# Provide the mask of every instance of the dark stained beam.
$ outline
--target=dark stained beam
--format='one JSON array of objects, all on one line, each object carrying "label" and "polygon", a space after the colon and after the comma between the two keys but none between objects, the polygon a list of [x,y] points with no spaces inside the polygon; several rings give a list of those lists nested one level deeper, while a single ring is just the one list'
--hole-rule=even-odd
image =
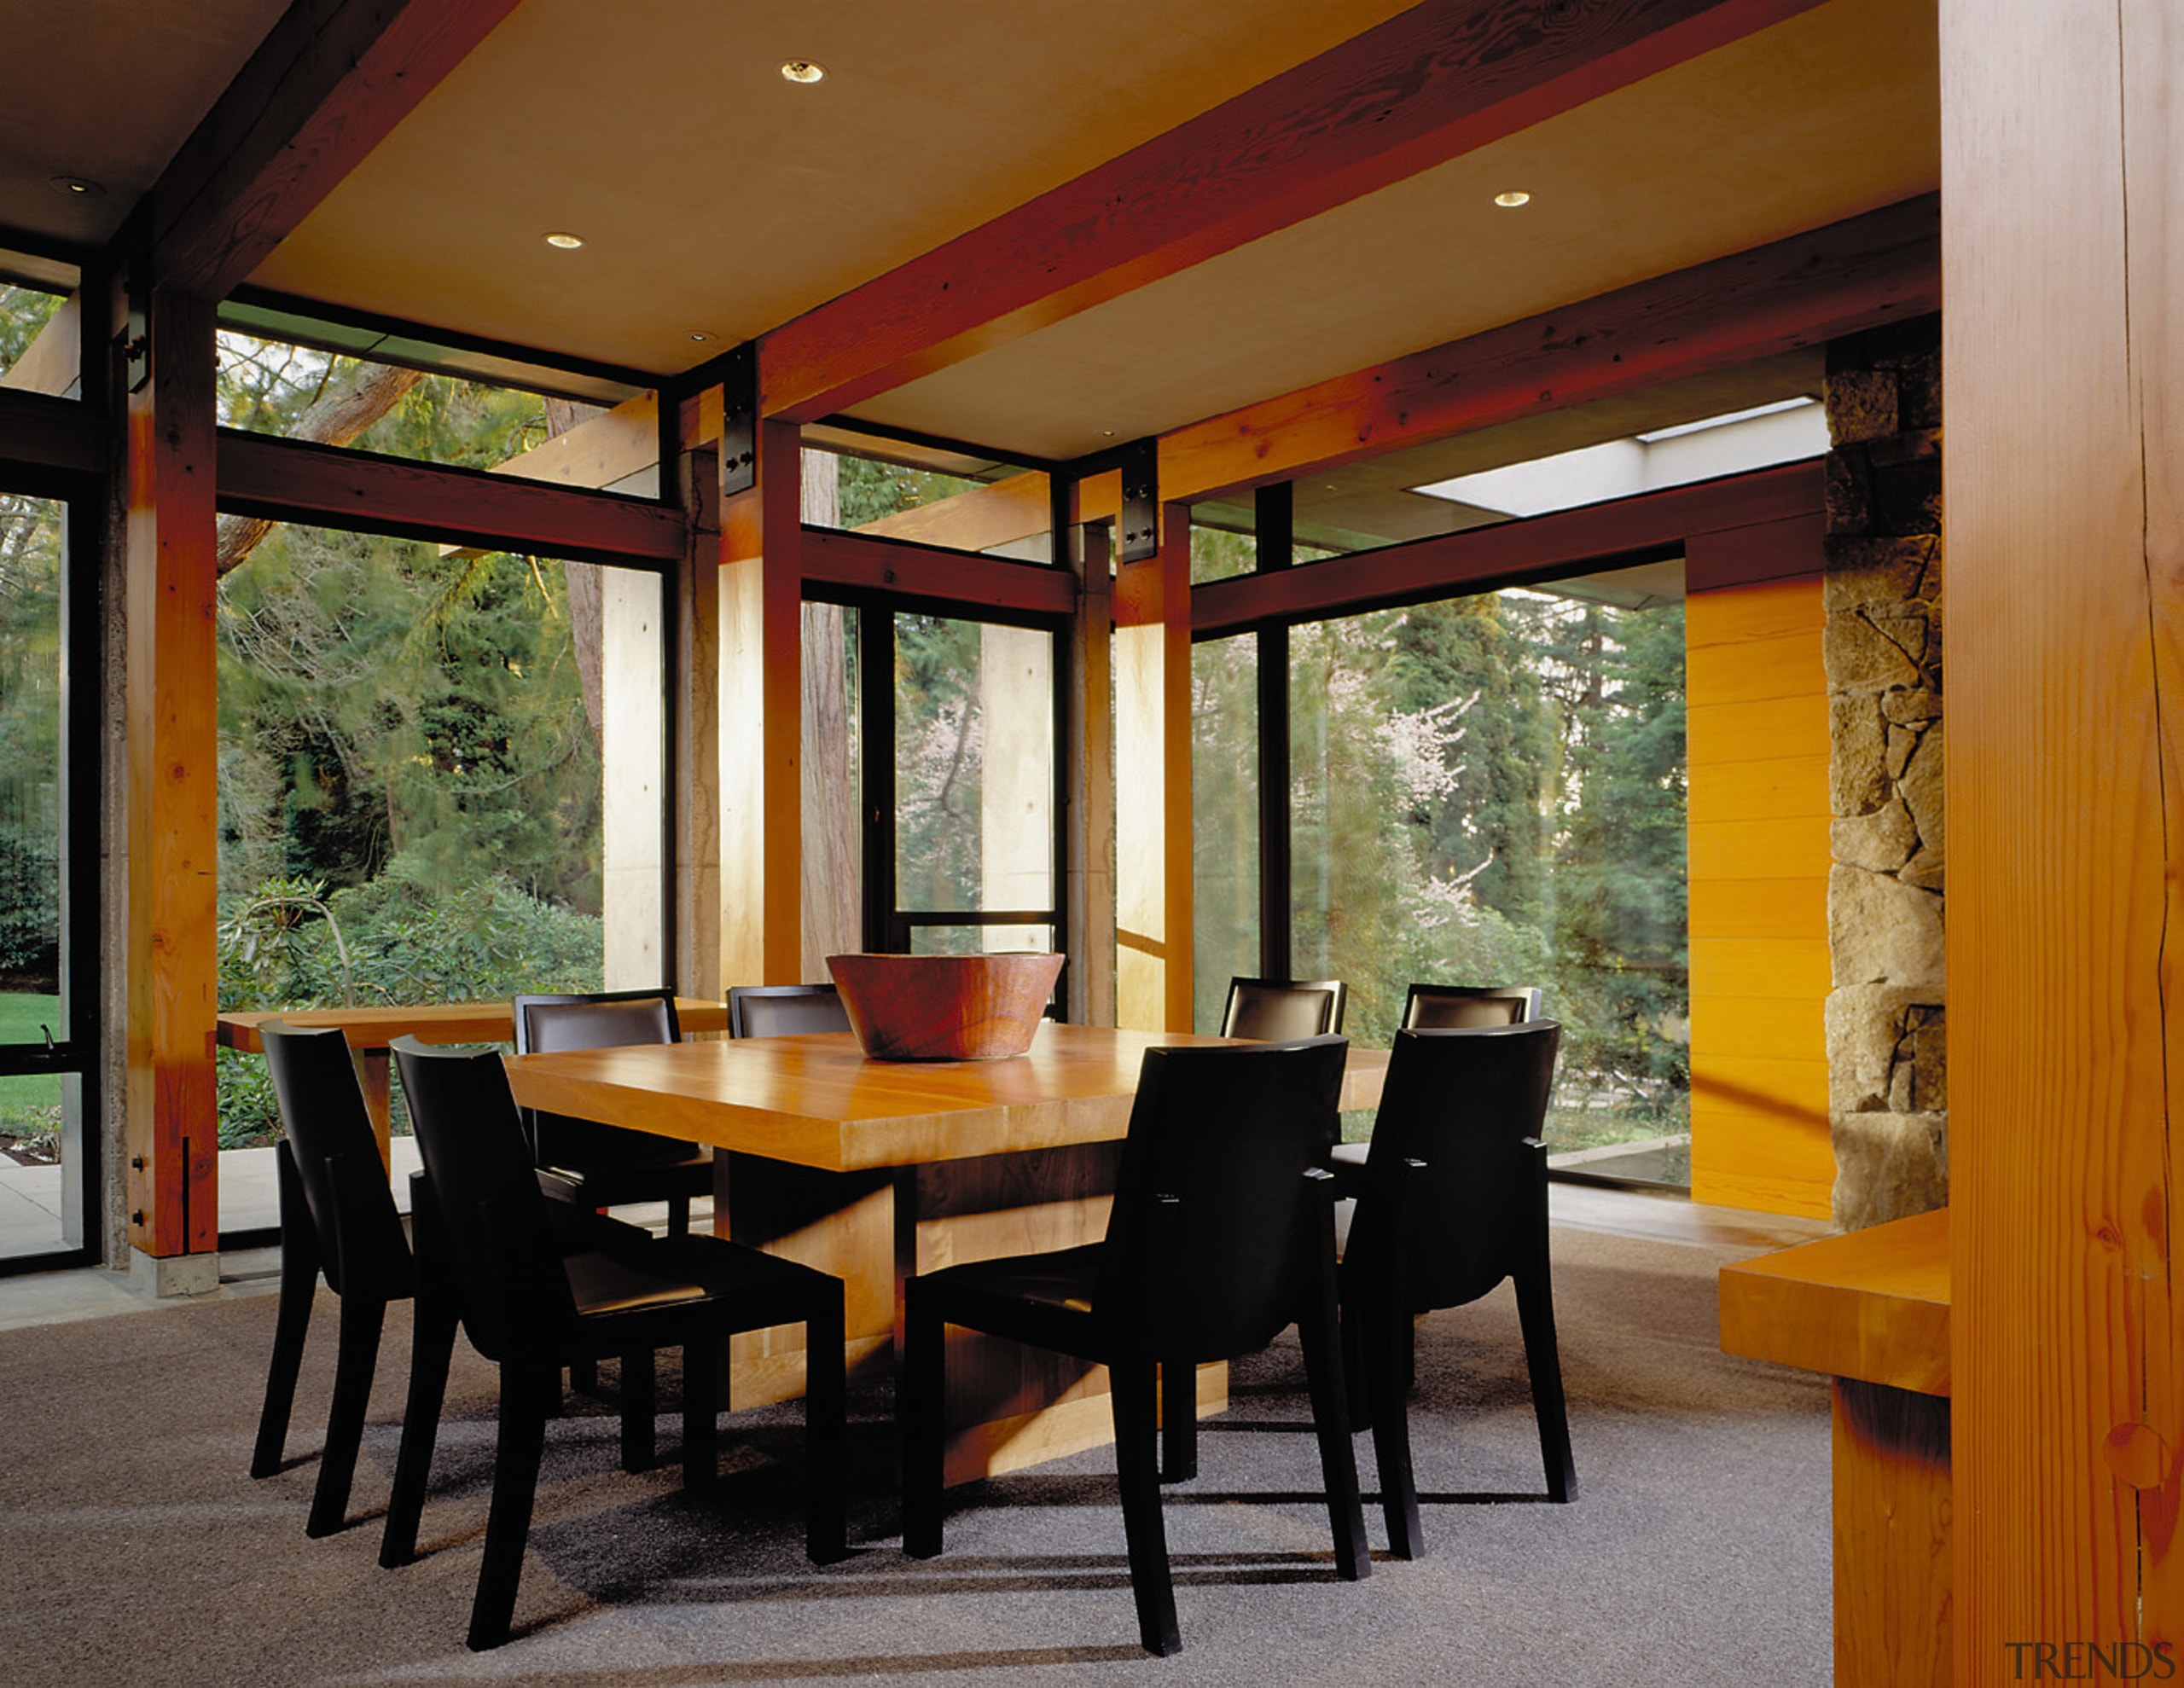
[{"label": "dark stained beam", "polygon": [[1729,257],[1711,261],[1241,409],[1163,436],[1159,461],[1163,497],[1188,501],[1282,480],[1495,425],[1699,374],[1934,310],[1940,306],[1939,197],[1929,194]]},{"label": "dark stained beam", "polygon": [[767,415],[804,422],[824,416],[1442,163],[1805,10],[1817,0],[1429,0],[782,326],[761,343],[762,404]]},{"label": "dark stained beam", "polygon": [[[1192,589],[1193,638],[1225,636],[1270,623],[1313,620],[1470,590],[1482,590],[1667,556],[1715,531],[1819,518],[1825,494],[1820,462],[1809,461],[1600,505],[1486,527],[1283,570],[1237,576]],[[1710,588],[1736,583],[1718,567],[1705,583]]]},{"label": "dark stained beam", "polygon": [[653,502],[222,429],[218,440],[218,494],[222,512],[370,530],[449,543],[603,562],[679,563],[687,548],[684,513]]},{"label": "dark stained beam", "polygon": [[513,10],[518,0],[295,0],[177,154],[148,197],[161,286],[217,299],[233,290],[419,102]]},{"label": "dark stained beam", "polygon": [[105,448],[95,429],[93,419],[79,402],[31,392],[0,389],[0,461],[33,466],[37,468],[95,472],[105,467]]},{"label": "dark stained beam", "polygon": [[800,571],[807,588],[814,583],[907,596],[978,610],[1066,617],[1076,609],[1077,584],[1071,571],[1038,564],[938,549],[915,543],[869,538],[856,533],[808,527],[804,532]]}]

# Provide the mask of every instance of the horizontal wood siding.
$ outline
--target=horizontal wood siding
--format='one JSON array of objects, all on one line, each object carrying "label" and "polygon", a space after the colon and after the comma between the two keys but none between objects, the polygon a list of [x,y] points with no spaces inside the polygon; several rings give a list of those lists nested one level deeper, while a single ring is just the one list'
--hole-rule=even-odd
[{"label": "horizontal wood siding", "polygon": [[1691,595],[1687,601],[1693,1194],[1699,1200],[1784,1214],[1827,1216],[1833,1180],[1822,1017],[1831,979],[1825,907],[1830,861],[1827,713],[1821,648],[1824,618],[1817,571]]}]

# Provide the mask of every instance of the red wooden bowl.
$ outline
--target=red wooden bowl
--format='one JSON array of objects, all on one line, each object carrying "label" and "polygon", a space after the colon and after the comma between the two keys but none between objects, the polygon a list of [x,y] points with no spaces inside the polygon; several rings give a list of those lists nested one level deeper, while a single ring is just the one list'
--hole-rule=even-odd
[{"label": "red wooden bowl", "polygon": [[1028,1049],[1065,958],[1057,953],[1004,953],[974,955],[844,954],[828,957],[828,965],[855,1032],[868,1058],[888,1060],[990,1059],[1020,1055]]}]

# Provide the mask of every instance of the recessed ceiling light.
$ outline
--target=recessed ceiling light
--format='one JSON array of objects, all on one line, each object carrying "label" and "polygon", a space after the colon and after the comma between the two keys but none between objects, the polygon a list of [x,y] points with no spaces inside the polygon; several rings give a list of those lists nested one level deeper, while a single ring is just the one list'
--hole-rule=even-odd
[{"label": "recessed ceiling light", "polygon": [[793,59],[782,63],[780,73],[784,78],[793,83],[805,84],[816,84],[823,80],[827,73],[823,67],[814,61]]},{"label": "recessed ceiling light", "polygon": [[692,341],[699,344],[708,343],[713,339],[714,336],[711,332],[701,330],[688,331],[688,338]]},{"label": "recessed ceiling light", "polygon": [[103,196],[106,191],[102,185],[87,178],[62,174],[49,177],[49,185],[57,192],[74,197],[93,198]]},{"label": "recessed ceiling light", "polygon": [[580,248],[585,244],[583,238],[572,233],[562,231],[547,233],[543,237],[547,244],[558,249],[572,250]]},{"label": "recessed ceiling light", "polygon": [[1531,196],[1528,192],[1519,190],[1510,190],[1495,194],[1493,202],[1496,206],[1505,208],[1519,207],[1529,203]]}]

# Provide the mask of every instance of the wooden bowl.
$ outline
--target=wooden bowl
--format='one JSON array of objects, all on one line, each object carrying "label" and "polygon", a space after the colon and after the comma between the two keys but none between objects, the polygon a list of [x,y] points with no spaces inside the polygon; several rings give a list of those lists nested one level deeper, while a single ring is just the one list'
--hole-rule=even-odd
[{"label": "wooden bowl", "polygon": [[1057,953],[1002,953],[974,955],[844,954],[828,957],[828,966],[866,1056],[884,1060],[979,1060],[1021,1055],[1028,1049],[1065,958]]}]

